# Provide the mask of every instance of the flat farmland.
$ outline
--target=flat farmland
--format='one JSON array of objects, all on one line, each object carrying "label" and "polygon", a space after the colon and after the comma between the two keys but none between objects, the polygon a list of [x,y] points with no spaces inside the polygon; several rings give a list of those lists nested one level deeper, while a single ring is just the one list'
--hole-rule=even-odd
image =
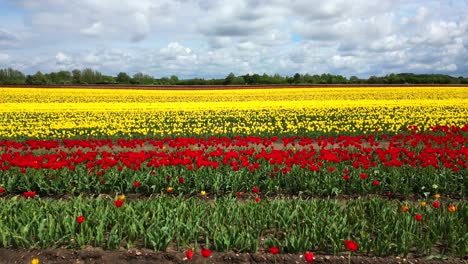
[{"label": "flat farmland", "polygon": [[0,88],[0,242],[3,260],[19,254],[24,261],[35,257],[46,263],[74,263],[78,260],[93,263],[128,261],[139,263],[149,261],[177,263],[230,262],[296,263],[331,262],[395,263],[403,259],[420,263],[446,260],[449,264],[466,261],[468,242],[466,193],[468,182],[468,89],[464,87],[282,87],[255,89],[169,90],[74,88]]}]

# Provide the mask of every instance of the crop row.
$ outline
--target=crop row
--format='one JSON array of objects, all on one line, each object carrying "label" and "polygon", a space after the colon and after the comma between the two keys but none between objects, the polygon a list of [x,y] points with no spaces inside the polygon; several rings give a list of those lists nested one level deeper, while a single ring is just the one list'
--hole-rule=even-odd
[{"label": "crop row", "polygon": [[465,201],[457,204],[440,203],[436,206],[422,206],[378,199],[344,201],[330,200],[291,200],[277,199],[246,202],[238,202],[233,198],[216,199],[211,204],[198,199],[166,198],[128,201],[103,198],[87,199],[79,197],[68,200],[54,200],[14,197],[10,199],[0,199],[0,245],[4,247],[37,248],[65,246],[71,248],[90,246],[114,249],[122,246],[130,248],[150,248],[156,250],[165,250],[170,247],[180,251],[190,248],[204,247],[218,252],[230,250],[238,252],[255,252],[275,246],[285,253],[317,251],[336,254],[345,251],[344,241],[351,239],[359,244],[358,254],[395,255],[413,253],[427,255],[438,253],[462,257],[467,254],[468,236],[466,221],[468,210]]},{"label": "crop row", "polygon": [[0,89],[0,94],[6,101],[0,101],[0,138],[12,138],[19,139],[30,138],[141,137],[196,137],[249,135],[266,136],[288,136],[353,135],[378,131],[385,133],[398,133],[410,125],[415,125],[424,131],[435,125],[448,125],[463,126],[468,118],[468,88],[446,88],[441,91],[425,88],[415,88],[409,92],[407,88],[384,89],[380,88],[366,89],[362,88],[284,89],[208,91],[140,91],[132,94],[125,90],[112,91],[104,90],[68,89]]},{"label": "crop row", "polygon": [[373,135],[309,138],[301,137],[283,138],[237,137],[233,139],[225,138],[182,138],[119,140],[29,140],[20,142],[6,140],[0,141],[0,187],[8,193],[21,193],[33,190],[42,195],[70,193],[121,193],[136,192],[146,194],[165,192],[191,194],[196,194],[202,191],[219,195],[250,191],[256,186],[261,194],[276,193],[320,195],[357,194],[371,193],[407,195],[411,194],[426,195],[439,192],[464,197],[466,193],[468,164],[467,125],[461,129],[457,127],[435,127],[431,133],[416,133],[416,128],[412,127],[412,133],[406,135],[382,136],[378,138]]}]

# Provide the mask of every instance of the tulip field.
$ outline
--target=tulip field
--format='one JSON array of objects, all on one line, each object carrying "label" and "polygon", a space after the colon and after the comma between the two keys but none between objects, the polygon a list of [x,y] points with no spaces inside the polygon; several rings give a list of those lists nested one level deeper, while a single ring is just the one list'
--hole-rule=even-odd
[{"label": "tulip field", "polygon": [[[236,262],[304,263],[319,262],[327,255],[344,256],[343,261],[356,261],[355,257],[413,257],[422,262],[431,260],[466,261],[468,253],[468,87],[315,87],[308,88],[221,89],[217,90],[162,90],[78,88],[0,88],[0,248],[37,250],[62,248],[72,250],[95,248],[107,250],[150,250],[154,252],[172,252],[169,263],[210,262]],[[243,254],[251,254],[252,258],[246,260]],[[42,261],[38,254],[32,261]]]}]

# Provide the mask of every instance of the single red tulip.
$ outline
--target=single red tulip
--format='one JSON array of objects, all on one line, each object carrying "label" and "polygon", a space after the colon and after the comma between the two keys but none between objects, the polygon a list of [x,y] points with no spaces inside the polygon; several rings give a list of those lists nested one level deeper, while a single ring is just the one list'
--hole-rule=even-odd
[{"label": "single red tulip", "polygon": [[134,185],[135,188],[138,188],[140,186],[140,182],[138,181],[134,181],[133,185]]},{"label": "single red tulip", "polygon": [[269,251],[271,251],[269,252],[275,255],[279,253],[279,248],[277,247],[270,247]]},{"label": "single red tulip", "polygon": [[121,207],[123,205],[124,201],[119,199],[114,201],[116,207]]},{"label": "single red tulip", "polygon": [[259,189],[256,185],[255,188],[254,186],[252,190],[254,193],[258,193]]},{"label": "single red tulip", "polygon": [[364,180],[365,179],[367,178],[367,174],[363,173],[361,173],[360,176],[360,178]]},{"label": "single red tulip", "polygon": [[187,259],[192,259],[193,257],[194,252],[190,249],[186,251],[186,255]]},{"label": "single red tulip", "polygon": [[355,242],[351,240],[345,240],[345,245],[347,249],[347,250],[355,252],[358,248],[358,244]]},{"label": "single red tulip", "polygon": [[203,248],[201,251],[201,254],[203,258],[207,258],[211,256],[211,251],[208,249]]},{"label": "single red tulip", "polygon": [[314,254],[311,252],[306,252],[304,255],[304,259],[305,259],[307,263],[312,263],[314,259]]},{"label": "single red tulip", "polygon": [[423,216],[419,214],[415,214],[415,217],[416,221],[421,221],[423,218]]},{"label": "single red tulip", "polygon": [[77,223],[80,224],[84,222],[85,218],[85,217],[81,215],[82,216],[78,216],[76,219]]},{"label": "single red tulip", "polygon": [[4,193],[5,189],[4,188],[0,188],[0,195]]},{"label": "single red tulip", "polygon": [[182,177],[181,176],[178,180],[178,181],[180,184],[184,183],[185,179]]},{"label": "single red tulip", "polygon": [[260,200],[260,197],[256,197],[255,200],[256,202],[260,202],[261,198]]},{"label": "single red tulip", "polygon": [[374,180],[373,183],[374,186],[379,186],[380,182],[378,180]]},{"label": "single red tulip", "polygon": [[438,201],[436,201],[433,203],[433,207],[436,209],[440,207],[440,202]]}]

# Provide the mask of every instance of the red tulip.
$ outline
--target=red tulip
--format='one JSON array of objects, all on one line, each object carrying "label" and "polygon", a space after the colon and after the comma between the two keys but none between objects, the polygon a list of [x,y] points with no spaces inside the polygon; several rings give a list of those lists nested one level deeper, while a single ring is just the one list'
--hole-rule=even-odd
[{"label": "red tulip", "polygon": [[261,198],[260,200],[260,197],[256,197],[255,200],[256,202],[260,202]]},{"label": "red tulip", "polygon": [[211,256],[211,251],[208,249],[203,248],[201,251],[201,254],[203,258],[207,258]]},{"label": "red tulip", "polygon": [[256,185],[255,188],[254,186],[252,190],[254,193],[258,193],[259,189]]},{"label": "red tulip", "polygon": [[349,180],[349,176],[348,175],[344,175],[343,178],[346,182],[347,181]]},{"label": "red tulip", "polygon": [[238,191],[240,192],[237,192],[237,197],[241,197],[242,196],[242,192]]},{"label": "red tulip", "polygon": [[437,209],[438,208],[440,207],[440,202],[439,201],[435,201],[433,204],[433,207]]},{"label": "red tulip", "polygon": [[186,255],[187,259],[192,259],[193,257],[194,252],[190,249],[186,251]]},{"label": "red tulip", "polygon": [[367,174],[363,173],[361,173],[360,176],[360,178],[364,180],[365,179],[367,178]]},{"label": "red tulip", "polygon": [[415,217],[416,221],[421,221],[423,218],[423,216],[419,214],[415,214]]},{"label": "red tulip", "polygon": [[178,180],[178,181],[180,184],[184,183],[185,179],[182,177],[181,176]]},{"label": "red tulip", "polygon": [[269,251],[271,251],[269,252],[275,255],[279,253],[279,248],[277,247],[270,247]]},{"label": "red tulip", "polygon": [[307,263],[312,263],[314,259],[314,254],[311,252],[306,252],[304,255],[304,257]]},{"label": "red tulip", "polygon": [[358,244],[355,242],[351,240],[345,240],[345,245],[347,249],[347,250],[352,251],[356,251],[358,248]]},{"label": "red tulip", "polygon": [[0,188],[0,195],[4,193],[5,189],[4,188]]},{"label": "red tulip", "polygon": [[84,222],[85,218],[85,217],[81,215],[82,216],[78,216],[76,219],[77,223],[80,224]]},{"label": "red tulip", "polygon": [[28,192],[24,192],[24,194],[23,194],[25,198],[34,198],[35,196],[35,191],[26,191]]},{"label": "red tulip", "polygon": [[116,207],[121,207],[123,205],[124,201],[119,199],[117,200],[115,200],[114,203]]},{"label": "red tulip", "polygon": [[138,181],[134,181],[133,185],[134,185],[135,188],[138,188],[140,186],[140,182]]},{"label": "red tulip", "polygon": [[373,183],[374,186],[379,186],[380,182],[378,180],[374,180]]}]

